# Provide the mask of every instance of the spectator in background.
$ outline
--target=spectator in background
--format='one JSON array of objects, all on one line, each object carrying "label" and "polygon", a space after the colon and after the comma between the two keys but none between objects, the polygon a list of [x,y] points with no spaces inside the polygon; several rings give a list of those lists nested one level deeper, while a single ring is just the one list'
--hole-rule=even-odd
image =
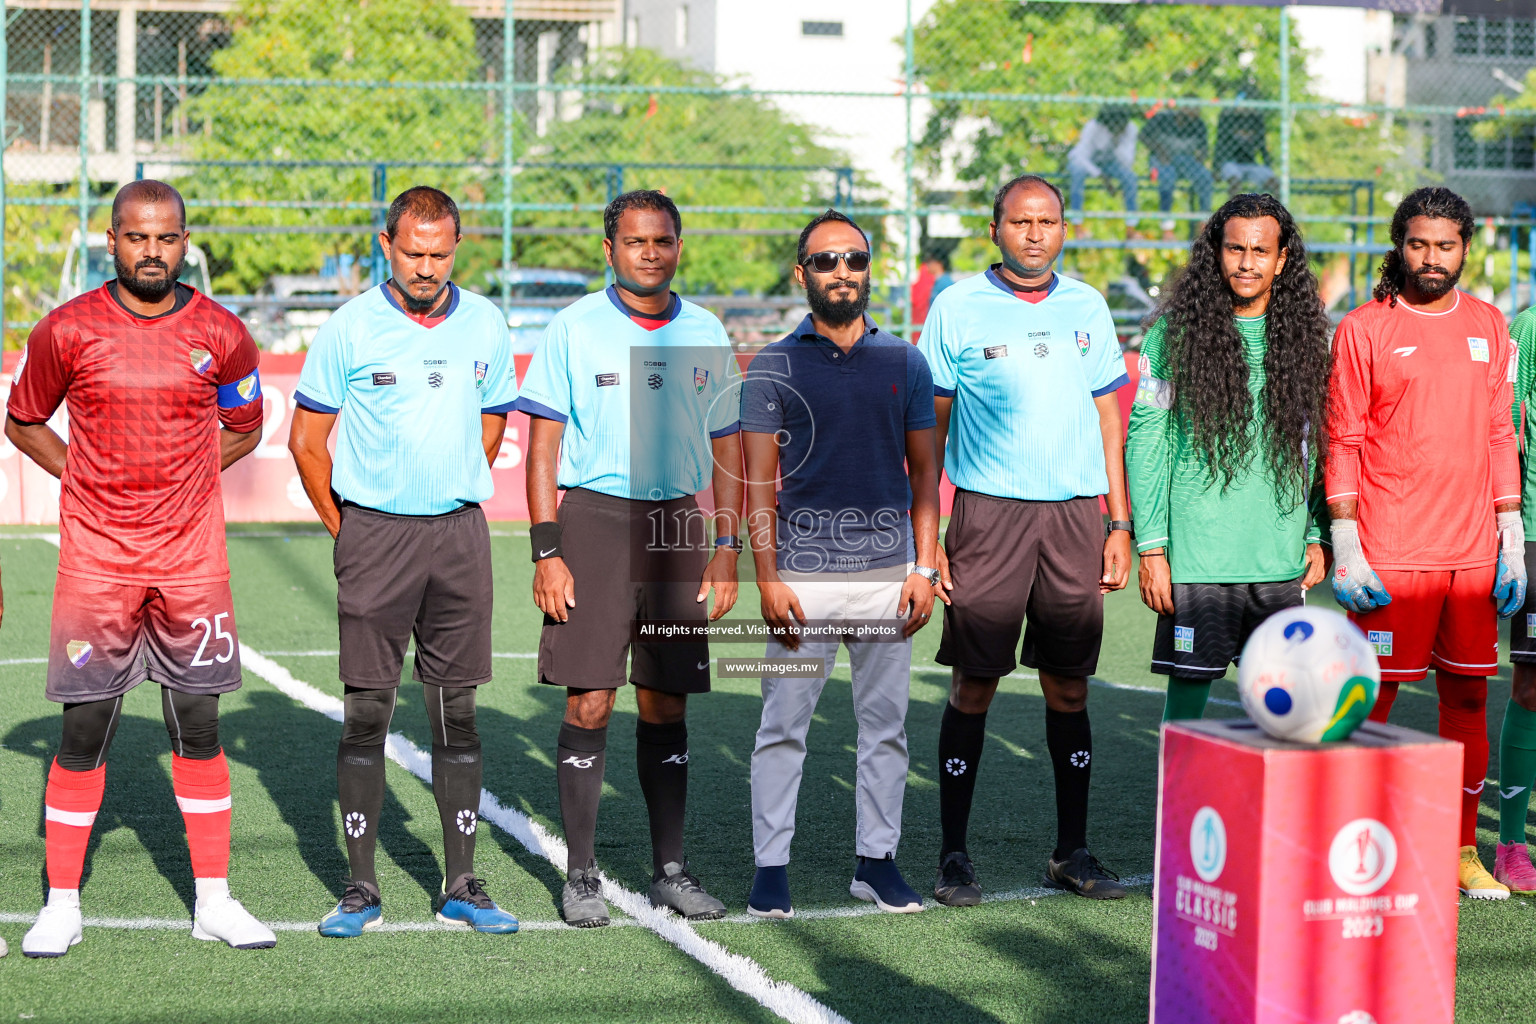
[{"label": "spectator in background", "polygon": [[[1266,113],[1260,108],[1222,108],[1217,121],[1213,165],[1219,176],[1234,194],[1245,183],[1264,190],[1272,190],[1275,182],[1266,142]],[[1246,91],[1238,94],[1237,99],[1241,100],[1247,95]]]},{"label": "spectator in background", "polygon": [[[1210,210],[1213,179],[1208,167],[1209,145],[1206,124],[1198,109],[1166,106],[1149,118],[1141,137],[1149,152],[1159,191],[1159,210],[1165,214],[1172,210],[1176,186],[1179,180],[1187,180],[1196,194],[1199,210]],[[1172,237],[1174,221],[1164,219],[1162,226],[1165,237]]]},{"label": "spectator in background", "polygon": [[[1120,184],[1125,208],[1132,213],[1137,210],[1137,180],[1134,170],[1137,139],[1140,127],[1134,106],[1106,104],[1084,125],[1079,137],[1067,155],[1067,169],[1069,177],[1069,209],[1074,224],[1082,224],[1083,194],[1086,181],[1089,177],[1104,176]],[[1127,218],[1127,224],[1134,224],[1134,218]]]},{"label": "spectator in background", "polygon": [[944,255],[931,251],[925,255],[912,289],[913,315],[914,323],[920,324],[926,320],[927,312],[932,302],[944,290],[954,283],[950,271],[948,258]]}]

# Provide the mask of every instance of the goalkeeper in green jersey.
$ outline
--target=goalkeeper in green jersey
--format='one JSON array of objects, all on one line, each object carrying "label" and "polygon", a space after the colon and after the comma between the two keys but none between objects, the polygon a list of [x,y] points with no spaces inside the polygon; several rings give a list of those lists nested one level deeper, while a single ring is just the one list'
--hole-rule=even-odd
[{"label": "goalkeeper in green jersey", "polygon": [[1151,671],[1170,676],[1164,719],[1199,718],[1213,680],[1222,677],[1257,624],[1277,610],[1301,604],[1305,590],[1323,580],[1325,569],[1318,526],[1308,508],[1328,394],[1331,328],[1298,230],[1288,211],[1268,194],[1236,195],[1213,215],[1192,245],[1189,263],[1157,311],[1142,343],[1139,382],[1126,445],[1126,464],[1140,563],[1141,599],[1158,614]]},{"label": "goalkeeper in green jersey", "polygon": [[[1526,843],[1526,825],[1531,789],[1536,782],[1536,591],[1528,590],[1525,604],[1510,620],[1510,658],[1513,669],[1512,693],[1506,709],[1499,741],[1500,834],[1493,876],[1517,895],[1536,895],[1536,875]],[[1526,537],[1536,537],[1536,467],[1531,460],[1531,434],[1536,421],[1536,306],[1520,313],[1509,326],[1515,348],[1513,424],[1519,437],[1522,484],[1521,506]],[[1525,542],[1524,555],[1528,575],[1536,565],[1536,541]]]}]

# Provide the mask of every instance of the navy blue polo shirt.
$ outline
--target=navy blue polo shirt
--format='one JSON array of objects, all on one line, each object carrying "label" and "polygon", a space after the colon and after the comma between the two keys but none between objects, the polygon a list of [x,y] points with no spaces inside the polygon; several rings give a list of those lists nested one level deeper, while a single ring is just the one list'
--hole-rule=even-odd
[{"label": "navy blue polo shirt", "polygon": [[798,572],[852,572],[903,564],[915,558],[909,512],[912,498],[906,467],[906,432],[935,427],[932,378],[926,361],[916,347],[878,328],[866,315],[864,333],[846,354],[819,333],[808,315],[787,337],[764,348],[748,366],[741,402],[741,429],[779,436],[781,487],[778,497],[778,568]]}]

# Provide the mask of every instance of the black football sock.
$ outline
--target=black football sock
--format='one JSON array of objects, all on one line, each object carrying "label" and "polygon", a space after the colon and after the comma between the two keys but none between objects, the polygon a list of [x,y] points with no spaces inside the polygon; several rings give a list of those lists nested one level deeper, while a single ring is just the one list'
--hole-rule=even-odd
[{"label": "black football sock", "polygon": [[363,746],[343,742],[338,745],[337,766],[338,794],[351,877],[355,881],[367,882],[377,887],[375,864],[375,846],[385,787],[385,757],[383,744]]},{"label": "black football sock", "polygon": [[1088,711],[1064,712],[1046,708],[1045,713],[1046,739],[1054,770],[1058,825],[1057,847],[1053,856],[1056,860],[1064,859],[1077,849],[1087,847],[1086,830],[1092,744]]},{"label": "black football sock", "polygon": [[568,848],[568,877],[595,860],[595,829],[604,771],[607,727],[587,729],[563,722],[560,728],[557,750],[557,782],[563,828]]},{"label": "black football sock", "polygon": [[687,726],[685,721],[662,724],[638,720],[636,730],[636,752],[639,783],[648,807],[653,854],[654,881],[663,878],[663,865],[669,863],[684,863],[683,842],[688,779],[688,759]]},{"label": "black football sock", "polygon": [[450,885],[463,874],[473,874],[475,843],[482,778],[482,756],[480,744],[470,747],[448,747],[434,744],[432,750],[432,778],[434,795],[439,811],[444,840],[445,885]]},{"label": "black football sock", "polygon": [[987,712],[964,713],[946,701],[942,715],[938,746],[939,768],[939,799],[942,836],[941,857],[950,852],[967,852],[966,837],[976,776],[983,747]]}]

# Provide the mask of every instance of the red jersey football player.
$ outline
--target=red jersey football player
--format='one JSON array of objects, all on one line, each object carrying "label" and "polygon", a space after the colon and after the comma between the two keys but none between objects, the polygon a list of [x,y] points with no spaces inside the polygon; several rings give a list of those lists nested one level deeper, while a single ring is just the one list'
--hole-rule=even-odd
[{"label": "red jersey football player", "polygon": [[1385,258],[1373,301],[1347,314],[1336,333],[1325,482],[1332,523],[1334,594],[1379,653],[1383,687],[1370,718],[1385,722],[1400,683],[1424,679],[1432,665],[1436,671],[1440,735],[1465,744],[1459,888],[1474,898],[1506,899],[1510,892],[1487,872],[1478,857],[1475,828],[1489,754],[1485,707],[1487,677],[1497,672],[1497,618],[1511,615],[1523,605],[1526,582],[1516,442],[1509,413],[1516,358],[1500,311],[1456,288],[1475,224],[1467,201],[1442,186],[1415,190],[1397,208],[1391,226],[1392,249]]},{"label": "red jersey football player", "polygon": [[[108,243],[118,277],[54,310],[38,323],[16,368],[5,427],[6,436],[45,471],[60,479],[60,554],[49,645],[46,696],[63,704],[63,739],[48,776],[44,817],[49,899],[21,946],[27,957],[61,956],[82,939],[79,885],[92,826],[103,797],[107,754],[127,691],[149,679],[159,684],[172,748],[172,786],[184,819],[196,889],[192,936],[241,948],[270,948],[276,937],[230,896],[227,882],[231,807],[229,771],[218,737],[218,694],[238,688],[241,680],[224,536],[220,472],[258,445],[263,412],[255,344],[237,316],[178,281],[188,246],[183,200],[171,186],[146,179],[126,185],[114,199]],[[68,405],[68,444],[46,424],[61,403]]]}]

